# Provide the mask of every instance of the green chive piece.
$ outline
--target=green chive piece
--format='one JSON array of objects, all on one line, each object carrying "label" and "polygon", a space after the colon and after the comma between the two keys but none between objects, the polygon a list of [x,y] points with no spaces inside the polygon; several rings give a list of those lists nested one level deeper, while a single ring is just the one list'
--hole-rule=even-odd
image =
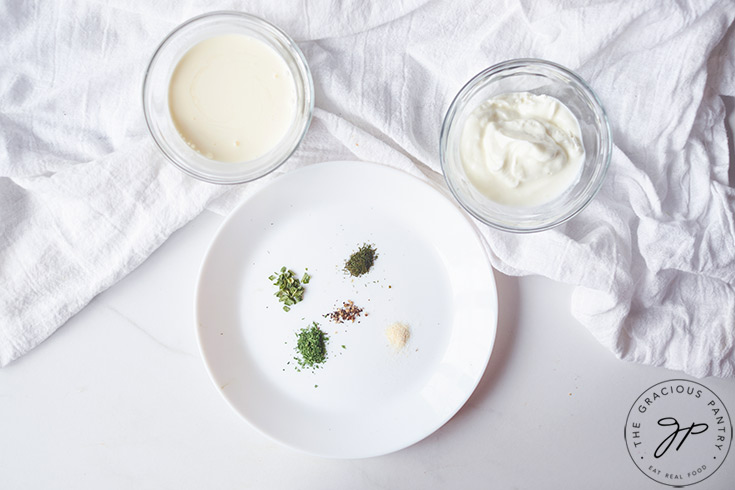
[{"label": "green chive piece", "polygon": [[303,282],[299,280],[295,273],[291,270],[283,266],[278,273],[273,274],[267,278],[279,289],[273,294],[278,298],[279,302],[284,303],[284,311],[290,311],[290,307],[303,300],[305,290],[303,284],[307,284],[311,277],[308,273],[304,273]]}]

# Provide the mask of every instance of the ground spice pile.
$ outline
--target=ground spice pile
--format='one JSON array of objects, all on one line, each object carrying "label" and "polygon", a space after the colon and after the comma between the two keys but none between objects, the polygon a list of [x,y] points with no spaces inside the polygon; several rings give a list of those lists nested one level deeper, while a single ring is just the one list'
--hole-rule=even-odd
[{"label": "ground spice pile", "polygon": [[326,345],[329,340],[327,334],[322,331],[315,321],[309,328],[302,328],[297,335],[298,339],[296,349],[300,356],[294,358],[300,368],[318,368],[320,364],[326,361],[327,352]]},{"label": "ground spice pile", "polygon": [[408,325],[400,322],[395,322],[388,326],[385,332],[391,346],[397,351],[402,349],[408,341],[410,337],[410,329]]},{"label": "ground spice pile", "polygon": [[[354,304],[352,300],[343,303],[342,307],[324,316],[336,323],[343,323],[346,321],[350,321],[354,323],[357,318],[362,315],[363,309]],[[366,312],[365,316],[367,316]]]},{"label": "ground spice pile", "polygon": [[354,277],[360,276],[368,272],[373,265],[378,256],[376,250],[373,245],[367,244],[363,244],[358,250],[349,257],[345,264],[345,269]]}]

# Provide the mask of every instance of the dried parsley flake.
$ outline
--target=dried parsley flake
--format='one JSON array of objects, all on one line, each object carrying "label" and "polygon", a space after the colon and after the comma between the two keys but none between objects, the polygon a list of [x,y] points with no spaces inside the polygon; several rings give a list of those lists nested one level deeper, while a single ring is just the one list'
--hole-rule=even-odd
[{"label": "dried parsley flake", "polygon": [[327,356],[326,344],[328,341],[328,335],[321,330],[315,321],[309,328],[302,328],[297,335],[298,339],[296,349],[301,357],[296,357],[295,359],[300,367],[304,368],[308,367],[312,368],[317,367],[325,361]]}]

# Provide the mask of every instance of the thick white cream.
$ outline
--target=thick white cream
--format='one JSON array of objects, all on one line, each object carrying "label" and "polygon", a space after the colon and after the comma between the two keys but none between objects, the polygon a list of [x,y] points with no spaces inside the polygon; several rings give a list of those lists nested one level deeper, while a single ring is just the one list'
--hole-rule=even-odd
[{"label": "thick white cream", "polygon": [[472,184],[490,199],[501,204],[519,207],[529,207],[545,203],[557,197],[577,181],[584,159],[584,151],[579,123],[569,109],[557,99],[549,96],[521,92],[500,95],[483,102],[468,116],[461,134],[460,145],[461,160],[466,173]]},{"label": "thick white cream", "polygon": [[275,147],[288,131],[296,112],[296,91],[293,77],[286,63],[276,51],[261,41],[245,35],[232,34],[213,37],[200,42],[187,51],[174,69],[169,86],[169,110],[176,129],[187,144],[207,158],[225,162],[238,162],[256,159]]}]

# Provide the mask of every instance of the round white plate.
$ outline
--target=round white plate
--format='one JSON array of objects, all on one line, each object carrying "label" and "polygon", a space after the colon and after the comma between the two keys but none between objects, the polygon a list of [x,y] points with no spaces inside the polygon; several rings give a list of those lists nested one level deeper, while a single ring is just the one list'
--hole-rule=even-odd
[{"label": "round white plate", "polygon": [[[197,292],[196,309],[199,342],[206,365],[217,388],[238,413],[260,431],[287,446],[320,456],[348,458],[375,456],[404,448],[428,436],[453,416],[467,400],[484,373],[496,335],[497,299],[493,273],[478,233],[456,206],[431,186],[403,172],[386,166],[357,162],[332,162],[308,166],[280,177],[233,211],[216,235],[202,265]],[[328,358],[321,369],[296,371],[296,332],[316,321],[329,336]],[[284,265],[301,276],[307,267],[311,278],[302,301],[285,313],[268,278]],[[345,260],[363,243],[374,243],[379,255],[370,273],[354,278],[344,271]],[[323,317],[350,299],[367,313],[354,323],[334,324]],[[397,353],[389,344],[384,329],[397,320],[410,326],[412,334],[406,346]]]}]

